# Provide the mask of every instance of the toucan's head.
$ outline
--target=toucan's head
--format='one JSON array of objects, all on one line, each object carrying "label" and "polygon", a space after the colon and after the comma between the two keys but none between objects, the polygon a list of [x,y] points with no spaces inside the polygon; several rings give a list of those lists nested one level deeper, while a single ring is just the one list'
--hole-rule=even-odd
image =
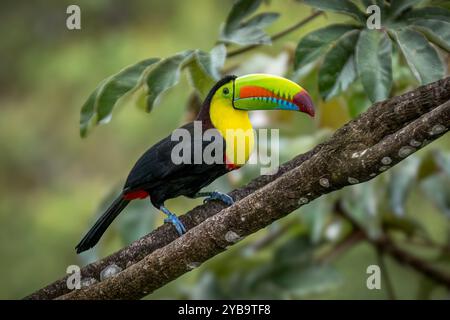
[{"label": "toucan's head", "polygon": [[298,111],[306,113],[313,117],[315,113],[314,105],[307,91],[293,81],[277,76],[265,74],[251,74],[239,77],[233,76],[228,76],[219,81],[210,93],[210,99],[226,101],[235,109],[248,111],[257,110],[285,110]]}]

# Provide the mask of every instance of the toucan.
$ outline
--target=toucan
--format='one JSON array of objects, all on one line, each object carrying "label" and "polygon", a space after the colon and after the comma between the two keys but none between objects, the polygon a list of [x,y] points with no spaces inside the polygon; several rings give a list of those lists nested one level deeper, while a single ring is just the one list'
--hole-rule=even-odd
[{"label": "toucan", "polygon": [[[149,198],[153,206],[163,212],[167,217],[164,221],[173,224],[177,232],[181,235],[186,232],[186,228],[174,213],[168,210],[164,204],[166,200],[180,196],[192,198],[205,197],[204,201],[219,200],[230,206],[234,202],[231,196],[217,191],[207,192],[198,192],[221,176],[233,170],[240,168],[249,158],[254,146],[254,136],[250,135],[237,151],[236,143],[227,142],[227,132],[235,130],[241,132],[253,129],[248,112],[254,110],[289,110],[303,112],[313,117],[315,113],[313,102],[307,91],[293,81],[277,76],[265,74],[251,74],[238,77],[232,75],[226,76],[217,82],[211,89],[203,103],[196,120],[178,128],[190,133],[193,146],[199,138],[195,133],[195,122],[200,123],[202,132],[208,130],[213,130],[219,138],[212,141],[201,141],[201,151],[212,144],[221,142],[223,156],[221,161],[216,161],[212,163],[189,161],[180,163],[173,161],[173,150],[179,142],[170,135],[149,148],[138,160],[129,174],[121,193],[95,223],[75,248],[80,253],[95,246],[107,228],[118,215],[132,200]],[[195,157],[195,152],[200,152],[193,147],[191,157]]]}]

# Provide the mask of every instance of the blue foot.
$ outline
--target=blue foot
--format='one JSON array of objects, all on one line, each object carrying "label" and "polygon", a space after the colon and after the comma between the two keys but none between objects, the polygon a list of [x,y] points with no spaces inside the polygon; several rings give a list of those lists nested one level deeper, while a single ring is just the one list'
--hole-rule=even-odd
[{"label": "blue foot", "polygon": [[211,192],[205,193],[207,196],[204,200],[203,202],[205,203],[212,200],[217,200],[221,201],[227,205],[231,206],[234,202],[233,198],[227,194],[216,191]]},{"label": "blue foot", "polygon": [[172,223],[175,227],[177,231],[180,236],[185,233],[186,233],[186,228],[176,215],[169,211],[166,207],[162,206],[161,205],[160,209],[163,213],[167,215],[167,218],[163,221],[167,223]]}]

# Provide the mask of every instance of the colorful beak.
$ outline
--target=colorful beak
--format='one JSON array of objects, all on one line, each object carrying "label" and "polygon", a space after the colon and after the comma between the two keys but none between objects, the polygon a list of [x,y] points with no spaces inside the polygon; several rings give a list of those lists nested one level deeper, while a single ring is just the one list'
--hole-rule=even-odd
[{"label": "colorful beak", "polygon": [[294,82],[284,78],[276,76],[264,74],[250,74],[235,79],[234,84],[234,93],[233,104],[235,109],[246,110],[288,110],[304,112],[314,117],[315,111],[313,103],[307,91]]}]

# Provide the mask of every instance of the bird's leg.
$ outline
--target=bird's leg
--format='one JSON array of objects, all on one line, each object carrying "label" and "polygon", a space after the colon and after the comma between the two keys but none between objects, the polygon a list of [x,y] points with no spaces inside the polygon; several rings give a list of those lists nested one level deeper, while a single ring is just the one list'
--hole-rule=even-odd
[{"label": "bird's leg", "polygon": [[170,211],[163,205],[161,205],[159,209],[165,214],[168,216],[166,217],[168,218],[164,219],[164,222],[172,223],[175,227],[180,236],[181,235],[184,233],[186,233],[186,228],[176,215]]},{"label": "bird's leg", "polygon": [[205,198],[203,202],[205,203],[212,200],[218,200],[228,205],[232,205],[234,202],[233,198],[227,194],[219,192],[220,191],[215,191],[211,192],[199,192],[194,195],[194,198],[202,197],[206,197]]}]

